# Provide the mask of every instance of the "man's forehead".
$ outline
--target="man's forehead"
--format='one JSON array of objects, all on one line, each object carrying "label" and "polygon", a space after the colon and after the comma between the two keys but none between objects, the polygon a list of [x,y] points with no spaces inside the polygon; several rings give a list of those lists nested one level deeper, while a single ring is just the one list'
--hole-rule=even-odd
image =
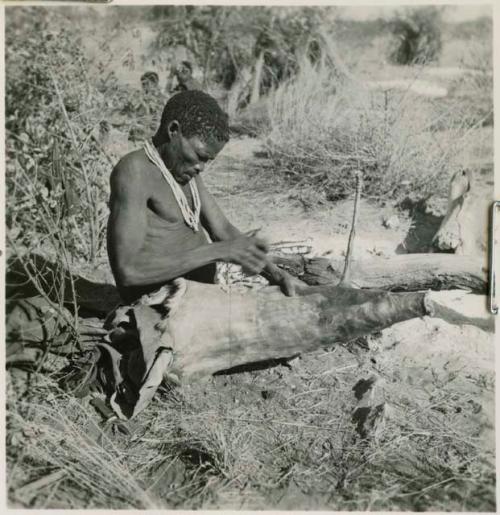
[{"label": "man's forehead", "polygon": [[194,148],[197,153],[209,157],[215,157],[225,144],[220,142],[213,138],[208,138],[206,141],[197,136],[193,136],[190,140]]}]

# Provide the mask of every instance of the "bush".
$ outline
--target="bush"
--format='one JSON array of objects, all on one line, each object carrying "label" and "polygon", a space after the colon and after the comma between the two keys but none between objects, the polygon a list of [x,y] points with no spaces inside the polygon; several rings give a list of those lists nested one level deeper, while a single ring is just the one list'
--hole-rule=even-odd
[{"label": "bush", "polygon": [[442,47],[441,36],[441,19],[439,9],[434,7],[426,7],[409,10],[406,14],[398,14],[389,24],[389,29],[392,34],[394,39],[392,51],[390,53],[390,60],[397,64],[406,65],[418,63],[425,63],[436,60],[439,56]]},{"label": "bush", "polygon": [[446,190],[449,178],[458,165],[458,152],[467,142],[467,127],[459,126],[442,133],[432,129],[434,112],[430,103],[411,94],[392,91],[370,91],[354,80],[343,83],[334,79],[329,68],[304,66],[296,80],[278,89],[269,101],[269,116],[271,127],[267,140],[267,149],[273,171],[300,190],[301,194],[310,196],[311,189],[318,200],[332,200],[344,197],[352,192],[354,185],[353,171],[360,169],[364,176],[364,196],[380,200],[400,200],[409,195],[421,197]]},{"label": "bush", "polygon": [[[117,122],[127,126],[149,127],[151,115],[147,111],[141,119],[135,91],[119,86],[106,64],[94,63],[100,72],[94,81],[87,76],[91,66],[84,54],[78,34],[67,29],[63,11],[37,8],[14,8],[10,10],[6,31],[6,193],[9,200],[6,215],[9,272],[19,263],[35,292],[47,300],[55,301],[61,309],[65,301],[74,303],[70,322],[75,338],[80,329],[72,274],[95,269],[98,263],[105,261],[105,231],[108,214],[109,176],[117,158],[105,143]],[[40,255],[54,265],[54,274],[38,267]]]},{"label": "bush", "polygon": [[134,92],[119,86],[104,64],[96,63],[100,73],[94,82],[87,76],[90,65],[82,51],[82,44],[79,38],[59,17],[63,12],[37,8],[12,10],[6,29],[6,140],[7,164],[6,182],[9,205],[7,220],[11,248],[22,249],[27,253],[39,252],[59,258],[62,244],[72,259],[86,263],[93,263],[104,250],[109,174],[113,165],[113,158],[103,148],[104,133],[115,113],[127,117],[136,103]]},{"label": "bush", "polygon": [[[258,91],[263,95],[280,83],[293,76],[298,70],[298,63],[303,53],[313,62],[320,58],[322,52],[317,40],[321,23],[334,13],[334,8],[288,7],[284,9],[279,7],[247,6],[238,7],[204,6],[157,6],[146,12],[146,19],[154,19],[160,26],[151,50],[157,52],[168,52],[177,45],[182,45],[187,49],[196,66],[203,70],[203,84],[217,84],[228,91],[250,71],[254,69],[257,59],[262,59],[262,73]],[[251,84],[246,84],[241,107],[249,103],[251,95]]]}]

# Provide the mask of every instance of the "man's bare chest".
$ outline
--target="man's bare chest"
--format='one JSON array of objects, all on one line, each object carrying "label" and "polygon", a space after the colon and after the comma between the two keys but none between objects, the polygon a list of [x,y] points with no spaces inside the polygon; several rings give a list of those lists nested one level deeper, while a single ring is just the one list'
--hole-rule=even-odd
[{"label": "man's bare chest", "polygon": [[[148,185],[148,208],[160,217],[169,222],[178,222],[183,220],[183,216],[173,192],[171,188],[163,177],[159,176],[151,179]],[[188,184],[181,187],[191,209],[193,209],[193,200],[190,186]]]}]

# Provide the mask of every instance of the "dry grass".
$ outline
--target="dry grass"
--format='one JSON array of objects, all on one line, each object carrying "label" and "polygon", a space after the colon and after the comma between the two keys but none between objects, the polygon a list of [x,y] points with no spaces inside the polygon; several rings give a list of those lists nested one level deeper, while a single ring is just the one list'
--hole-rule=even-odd
[{"label": "dry grass", "polygon": [[72,508],[171,508],[389,510],[464,510],[485,511],[494,509],[494,473],[491,454],[482,448],[473,423],[464,423],[468,416],[465,399],[459,399],[452,383],[441,385],[441,395],[437,397],[414,386],[412,390],[389,384],[387,394],[390,401],[384,426],[371,439],[363,440],[357,434],[350,416],[356,403],[352,390],[354,377],[367,377],[370,358],[382,356],[362,350],[354,343],[350,348],[340,347],[293,362],[291,370],[285,367],[216,378],[177,390],[161,392],[137,421],[139,427],[131,437],[104,432],[88,403],[64,395],[49,379],[39,378],[31,386],[29,396],[16,390],[14,381],[8,388],[8,458],[10,499],[26,506]]},{"label": "dry grass", "polygon": [[[303,67],[296,81],[283,86],[273,95],[268,104],[271,129],[267,139],[267,147],[273,172],[285,177],[292,184],[306,192],[312,190],[318,197],[332,200],[344,197],[353,191],[354,183],[353,171],[358,169],[363,172],[365,183],[364,196],[378,200],[397,201],[409,195],[422,198],[434,193],[444,193],[451,175],[460,165],[458,154],[469,144],[471,132],[470,118],[462,117],[463,123],[456,124],[458,105],[463,115],[464,105],[458,99],[443,112],[437,112],[431,101],[413,94],[409,90],[405,92],[372,90],[354,79],[341,82],[335,81],[327,67]],[[446,138],[438,137],[443,126],[448,129]]]},{"label": "dry grass", "polygon": [[[12,386],[8,391],[9,395],[7,424],[10,436],[9,447],[11,453],[16,451],[22,468],[13,467],[9,476],[10,485],[22,481],[23,487],[16,489],[12,499],[26,506],[35,498],[39,507],[59,506],[62,502],[66,508],[107,506],[111,498],[115,507],[151,508],[157,506],[131,474],[126,463],[126,450],[117,446],[98,426],[94,411],[58,390],[56,384],[40,378],[32,388],[29,396],[16,397]],[[37,486],[36,480],[50,475],[55,471],[61,472],[56,481]]]}]

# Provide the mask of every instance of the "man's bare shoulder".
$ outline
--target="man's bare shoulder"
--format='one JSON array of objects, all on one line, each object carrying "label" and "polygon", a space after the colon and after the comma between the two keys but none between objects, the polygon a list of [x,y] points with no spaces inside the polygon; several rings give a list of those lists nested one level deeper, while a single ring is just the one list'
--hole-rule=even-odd
[{"label": "man's bare shoulder", "polygon": [[115,166],[113,170],[113,174],[123,176],[137,175],[137,171],[138,172],[146,167],[148,167],[149,161],[146,156],[143,149],[139,149],[131,152],[122,157]]},{"label": "man's bare shoulder", "polygon": [[145,179],[150,173],[152,165],[146,156],[143,150],[139,149],[126,154],[115,166],[111,174],[111,188],[124,188],[128,189],[132,188],[136,189],[144,185]]}]

